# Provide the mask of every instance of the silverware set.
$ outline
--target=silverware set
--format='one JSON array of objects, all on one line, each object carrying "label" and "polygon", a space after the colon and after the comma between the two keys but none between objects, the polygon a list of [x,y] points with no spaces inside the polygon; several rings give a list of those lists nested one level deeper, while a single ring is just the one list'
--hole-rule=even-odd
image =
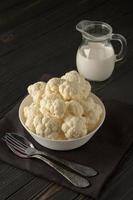
[{"label": "silverware set", "polygon": [[90,186],[90,182],[88,181],[87,177],[92,177],[97,175],[98,173],[96,170],[90,167],[86,166],[73,162],[66,160],[63,159],[46,152],[47,151],[41,151],[37,150],[31,142],[25,137],[19,135],[15,133],[6,133],[4,137],[2,138],[8,147],[13,153],[22,158],[34,158],[39,159],[44,162],[48,165],[53,168],[76,187],[84,188]]}]

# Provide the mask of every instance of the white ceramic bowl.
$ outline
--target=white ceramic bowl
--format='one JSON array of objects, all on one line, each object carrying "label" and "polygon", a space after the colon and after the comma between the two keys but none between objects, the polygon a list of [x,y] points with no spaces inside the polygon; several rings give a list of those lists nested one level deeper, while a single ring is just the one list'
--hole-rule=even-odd
[{"label": "white ceramic bowl", "polygon": [[101,105],[102,109],[103,109],[103,113],[100,121],[98,125],[95,130],[94,130],[85,136],[81,137],[77,139],[65,140],[52,140],[39,136],[30,130],[25,126],[24,120],[24,116],[23,111],[24,107],[30,105],[32,102],[32,100],[30,96],[29,95],[23,99],[23,100],[19,108],[19,117],[20,121],[24,127],[37,142],[43,146],[53,150],[58,150],[62,151],[71,150],[79,147],[83,145],[88,142],[91,138],[93,136],[103,123],[105,118],[105,109],[104,105],[100,99],[95,95],[92,92],[91,95],[93,97],[94,101]]}]

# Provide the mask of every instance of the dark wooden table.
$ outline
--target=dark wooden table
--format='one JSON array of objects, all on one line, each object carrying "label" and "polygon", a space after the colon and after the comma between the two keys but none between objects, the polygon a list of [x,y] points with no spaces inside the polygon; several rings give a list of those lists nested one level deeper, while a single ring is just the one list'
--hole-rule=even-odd
[{"label": "dark wooden table", "polygon": [[[104,83],[93,83],[93,87],[98,96],[106,98],[115,99],[133,104],[133,29],[132,23],[133,15],[133,9],[128,1],[112,0],[77,0],[66,1],[60,0],[52,1],[34,0],[24,1],[26,0],[16,1],[2,0],[0,3],[0,85],[0,117],[10,110],[23,95],[28,85],[33,82],[37,81],[40,76],[44,73],[50,73],[57,76],[75,68],[75,55],[81,39],[80,34],[75,29],[75,24],[82,19],[99,20],[107,22],[113,26],[114,32],[123,34],[128,39],[128,45],[127,56],[124,62],[117,65],[114,73],[110,79]],[[1,161],[0,162],[0,200],[54,200],[84,200],[89,199],[82,195],[43,179],[37,177],[27,172],[21,170]],[[99,199],[104,200],[128,200],[133,199],[133,146],[122,162],[121,168],[118,168],[114,176],[106,185]]]}]

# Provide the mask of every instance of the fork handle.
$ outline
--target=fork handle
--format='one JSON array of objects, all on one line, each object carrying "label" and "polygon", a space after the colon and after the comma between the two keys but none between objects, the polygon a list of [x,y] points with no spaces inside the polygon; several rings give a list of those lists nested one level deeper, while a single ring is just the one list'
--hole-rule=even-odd
[{"label": "fork handle", "polygon": [[89,186],[90,185],[89,181],[85,178],[68,170],[55,163],[40,155],[32,155],[33,158],[36,158],[41,160],[53,168],[70,182],[75,186],[77,187],[84,188]]},{"label": "fork handle", "polygon": [[97,175],[98,173],[96,170],[90,167],[83,165],[73,162],[59,158],[50,154],[49,153],[36,150],[36,152],[37,154],[45,156],[53,160],[58,162],[59,163],[60,163],[69,168],[75,171],[84,176],[92,177],[93,176]]}]

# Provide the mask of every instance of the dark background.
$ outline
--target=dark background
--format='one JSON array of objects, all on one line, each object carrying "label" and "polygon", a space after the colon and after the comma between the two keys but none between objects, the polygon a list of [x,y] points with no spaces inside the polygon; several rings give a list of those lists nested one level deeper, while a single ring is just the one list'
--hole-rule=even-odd
[{"label": "dark background", "polygon": [[[102,98],[115,99],[132,104],[133,104],[133,29],[133,7],[129,1],[111,0],[73,0],[69,1],[61,0],[1,0],[0,3],[0,117],[10,110],[24,94],[28,85],[33,82],[37,81],[43,73],[49,73],[57,76],[62,74],[69,70],[76,69],[75,58],[76,52],[81,40],[81,35],[76,31],[75,26],[81,19],[100,20],[109,23],[113,28],[113,33],[120,33],[127,38],[128,46],[126,57],[124,61],[116,65],[116,68],[111,78],[105,82],[99,83],[92,83],[94,91]],[[0,161],[0,200],[10,199],[15,200],[24,200],[37,199],[41,200],[46,199],[59,199],[63,200],[68,199],[70,200],[75,199],[79,200],[88,199],[82,195],[81,195],[34,176],[26,172],[24,172]],[[99,199],[118,200],[128,200],[133,199],[133,183],[132,179],[133,175],[133,153],[131,148],[127,155],[126,161],[123,161],[122,167],[116,173],[106,186]]]}]

